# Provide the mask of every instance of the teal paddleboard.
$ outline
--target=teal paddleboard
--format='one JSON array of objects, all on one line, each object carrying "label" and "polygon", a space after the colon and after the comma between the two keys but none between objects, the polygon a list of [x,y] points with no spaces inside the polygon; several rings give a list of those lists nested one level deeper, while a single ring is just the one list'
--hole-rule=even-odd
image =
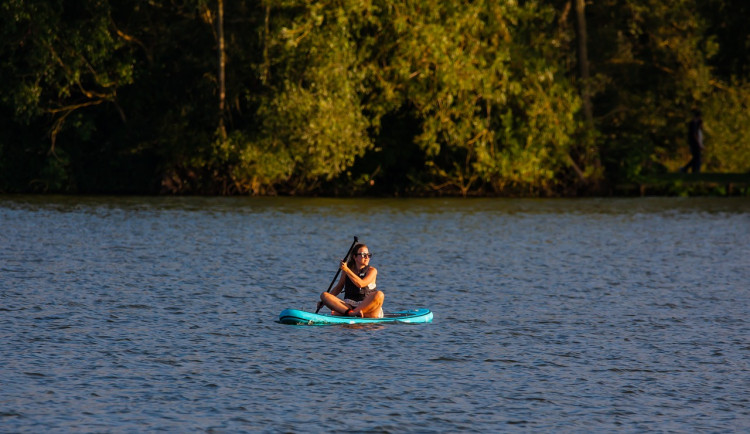
[{"label": "teal paddleboard", "polygon": [[293,309],[286,309],[282,311],[279,317],[279,322],[284,324],[303,325],[326,325],[359,324],[402,323],[426,323],[431,322],[433,318],[433,313],[428,309],[421,308],[417,309],[398,311],[384,314],[383,318],[364,318],[324,314],[319,314]]}]

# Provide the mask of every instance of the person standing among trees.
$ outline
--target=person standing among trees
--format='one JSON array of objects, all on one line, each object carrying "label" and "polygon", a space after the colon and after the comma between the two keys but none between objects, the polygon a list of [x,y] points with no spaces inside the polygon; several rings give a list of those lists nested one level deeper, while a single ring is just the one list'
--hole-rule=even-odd
[{"label": "person standing among trees", "polygon": [[693,116],[692,120],[688,122],[688,139],[690,150],[692,157],[690,161],[685,166],[680,169],[681,173],[686,173],[690,168],[693,173],[699,173],[701,164],[701,153],[704,148],[703,141],[702,120],[701,111],[696,109],[693,112]]}]

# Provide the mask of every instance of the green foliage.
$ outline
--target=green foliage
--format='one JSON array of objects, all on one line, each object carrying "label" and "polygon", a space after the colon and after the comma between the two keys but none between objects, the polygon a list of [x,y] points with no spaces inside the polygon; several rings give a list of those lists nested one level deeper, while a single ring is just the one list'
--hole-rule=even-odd
[{"label": "green foliage", "polygon": [[707,27],[704,37],[712,45],[711,50],[716,54],[709,57],[708,62],[716,76],[724,82],[731,83],[733,77],[750,77],[750,28],[747,24],[747,19],[750,15],[750,2],[743,0],[702,0],[696,2],[701,16],[706,17]]},{"label": "green foliage", "polygon": [[703,107],[705,118],[706,170],[720,172],[726,172],[743,173],[750,172],[750,82],[734,82],[732,86],[727,88],[717,89],[708,97]]},{"label": "green foliage", "polygon": [[3,35],[3,56],[11,59],[7,78],[13,78],[13,85],[3,97],[4,102],[14,105],[17,119],[27,122],[38,115],[49,114],[56,118],[52,136],[62,129],[65,117],[81,108],[106,102],[114,102],[117,88],[133,82],[133,66],[129,54],[129,48],[124,41],[118,38],[110,27],[110,12],[107,3],[98,1],[64,2],[30,2],[13,0],[3,4],[3,12],[10,19]]},{"label": "green foliage", "polygon": [[[37,173],[27,173],[20,182],[33,191],[69,191],[74,188],[74,177],[71,173],[70,149],[80,146],[80,141],[90,140],[96,127],[91,119],[82,119],[80,114],[104,103],[117,107],[116,95],[119,88],[133,82],[134,67],[129,46],[117,36],[111,26],[110,9],[107,2],[95,1],[68,2],[58,1],[11,1],[4,2],[0,8],[4,23],[1,36],[0,55],[3,66],[0,73],[1,103],[12,111],[15,127],[34,129],[38,134],[32,142],[24,144],[23,159],[42,169]],[[58,137],[69,128],[76,140],[69,143],[58,143]],[[16,149],[8,154],[19,154]],[[10,183],[19,183],[17,179]]]},{"label": "green foliage", "polygon": [[[659,147],[674,153],[677,145],[676,138],[684,135],[682,124],[694,100],[693,93],[705,92],[707,86],[696,77],[704,72],[695,68],[701,65],[696,56],[698,39],[697,24],[685,0],[674,0],[669,2],[651,1],[643,2],[611,0],[595,4],[591,9],[595,19],[611,21],[613,25],[606,27],[591,27],[592,54],[601,61],[593,65],[602,85],[594,103],[598,113],[600,129],[607,139],[604,156],[608,170],[617,176],[628,177],[638,173],[648,165],[649,156]],[[677,2],[683,3],[678,7],[674,7]]]},{"label": "green foliage", "polygon": [[299,9],[297,15],[288,28],[283,26],[273,42],[277,58],[283,60],[283,81],[274,81],[268,97],[260,98],[256,115],[260,120],[259,130],[253,135],[237,133],[227,143],[219,148],[232,164],[232,177],[235,184],[243,186],[240,190],[258,193],[263,185],[287,184],[286,188],[295,193],[307,193],[321,181],[329,181],[352,165],[354,159],[373,146],[367,132],[369,121],[362,113],[358,93],[361,77],[347,29],[347,18],[344,8],[327,8],[314,3],[301,2],[285,6]]},{"label": "green foliage", "polygon": [[[579,106],[578,98],[558,70],[559,57],[551,47],[557,42],[553,35],[539,33],[548,27],[555,14],[551,9],[531,2],[519,7],[512,2],[440,2],[434,1],[391,6],[387,21],[392,22],[391,39],[382,44],[389,51],[374,57],[381,59],[380,68],[390,82],[384,89],[403,89],[403,100],[415,110],[422,131],[414,139],[425,154],[427,168],[432,177],[431,188],[438,191],[457,191],[464,195],[484,184],[496,192],[519,190],[545,190],[554,186],[556,176],[564,167],[572,135],[578,126],[573,117]],[[533,48],[527,44],[533,39]],[[561,112],[569,116],[558,117]]]},{"label": "green foliage", "polygon": [[[8,0],[0,4],[0,116],[0,191],[196,193],[211,194],[446,194],[549,195],[586,192],[604,175],[609,183],[677,169],[686,156],[685,126],[691,107],[703,108],[706,128],[706,171],[750,171],[747,141],[749,117],[747,2],[740,0],[605,0],[585,3],[591,78],[583,84],[578,71],[576,18],[570,1],[419,0],[403,2],[380,0],[342,0],[335,2],[280,0],[216,2],[212,0],[112,2],[108,0]],[[584,84],[593,91],[593,125],[584,118],[580,94]],[[225,80],[221,87],[219,34],[224,34]],[[223,33],[218,27],[218,4],[224,5]]]}]

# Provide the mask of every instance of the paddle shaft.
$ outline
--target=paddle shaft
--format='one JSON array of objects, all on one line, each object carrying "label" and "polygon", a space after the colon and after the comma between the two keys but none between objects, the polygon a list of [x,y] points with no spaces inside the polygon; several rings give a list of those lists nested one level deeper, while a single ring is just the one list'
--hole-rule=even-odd
[{"label": "paddle shaft", "polygon": [[[342,261],[342,262],[346,262],[351,254],[352,250],[358,241],[358,239],[355,235],[354,238],[353,242],[347,252],[346,255]],[[330,292],[333,286],[341,271],[341,270],[340,266],[337,271],[326,292]],[[319,305],[315,313],[317,314],[322,307],[322,303],[319,303]]]}]

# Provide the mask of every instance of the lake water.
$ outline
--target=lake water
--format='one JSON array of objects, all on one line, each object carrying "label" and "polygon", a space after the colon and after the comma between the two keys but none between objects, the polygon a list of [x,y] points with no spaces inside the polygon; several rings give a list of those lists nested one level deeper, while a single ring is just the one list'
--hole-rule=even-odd
[{"label": "lake water", "polygon": [[[560,200],[446,199],[146,198],[5,196],[0,201],[0,432],[496,432],[614,432],[747,432],[750,428],[750,199],[655,198]],[[378,274],[378,285],[386,294],[386,311],[418,307],[433,309],[434,323],[422,325],[300,327],[278,324],[278,314],[286,307],[314,310],[318,295],[328,287],[354,235],[369,245]]]}]

